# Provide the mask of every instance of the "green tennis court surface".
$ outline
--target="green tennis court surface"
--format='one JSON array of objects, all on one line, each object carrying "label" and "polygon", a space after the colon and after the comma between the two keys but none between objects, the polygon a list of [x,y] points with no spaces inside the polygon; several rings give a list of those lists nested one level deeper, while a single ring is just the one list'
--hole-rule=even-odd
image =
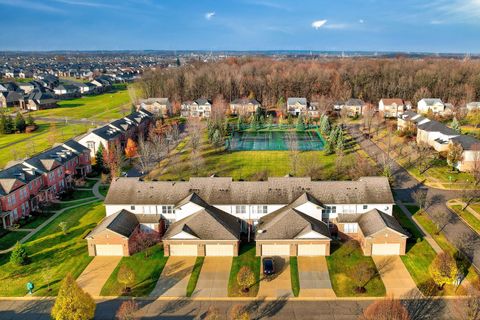
[{"label": "green tennis court surface", "polygon": [[291,131],[277,131],[255,132],[241,131],[239,132],[234,132],[229,145],[229,149],[233,151],[267,150],[298,150],[302,151],[323,150],[324,145],[323,141],[315,131],[303,131],[299,132]]}]

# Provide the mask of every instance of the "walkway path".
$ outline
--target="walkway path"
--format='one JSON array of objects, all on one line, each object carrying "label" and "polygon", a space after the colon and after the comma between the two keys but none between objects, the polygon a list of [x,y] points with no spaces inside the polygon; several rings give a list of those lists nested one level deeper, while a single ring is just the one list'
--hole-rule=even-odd
[{"label": "walkway path", "polygon": [[[87,204],[93,203],[99,200],[103,200],[105,198],[98,192],[98,188],[100,184],[100,180],[99,179],[93,188],[93,192],[95,195],[95,188],[97,189],[97,193],[100,195],[95,198],[81,199],[78,200],[85,200],[87,201],[71,206],[67,207],[57,211],[40,225],[24,237],[18,241],[21,243],[24,243],[31,238],[40,231],[52,221],[60,215],[67,210],[78,207],[83,206]],[[1,251],[0,250],[0,254],[4,254],[9,252],[13,250],[13,246],[9,248]],[[93,199],[89,201],[88,199]]]},{"label": "walkway path", "polygon": [[454,246],[465,237],[469,238],[473,249],[471,253],[466,253],[471,260],[474,267],[480,271],[480,236],[467,225],[454,213],[448,209],[446,202],[451,199],[458,198],[460,191],[445,190],[429,187],[420,182],[410,175],[408,171],[402,167],[393,159],[386,154],[383,150],[370,140],[365,138],[360,130],[360,124],[353,124],[348,126],[351,135],[368,155],[378,163],[382,163],[384,159],[390,159],[392,164],[392,171],[395,182],[395,199],[403,203],[410,202],[414,202],[412,195],[415,190],[422,189],[427,191],[427,200],[429,204],[426,210],[427,214],[432,218],[432,213],[437,212],[443,212],[448,216],[450,223],[442,230],[446,237]]}]

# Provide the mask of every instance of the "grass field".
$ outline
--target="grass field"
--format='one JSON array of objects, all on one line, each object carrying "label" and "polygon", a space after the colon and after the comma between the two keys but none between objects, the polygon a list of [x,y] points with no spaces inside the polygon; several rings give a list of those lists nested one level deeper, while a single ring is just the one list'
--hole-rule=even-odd
[{"label": "grass field", "polygon": [[103,121],[107,121],[120,118],[124,116],[130,112],[130,98],[127,90],[121,88],[113,92],[111,92],[98,95],[86,96],[79,98],[68,100],[63,100],[58,103],[59,107],[58,108],[36,111],[31,115],[34,117],[59,118],[63,119],[66,117],[69,119],[85,119]]},{"label": "grass field", "polygon": [[[31,263],[25,266],[18,267],[13,265],[9,262],[9,254],[0,255],[0,292],[2,296],[24,296],[27,292],[25,286],[30,280],[35,286],[35,295],[42,296],[51,296],[57,293],[60,281],[70,272],[76,279],[93,258],[88,256],[86,241],[82,238],[105,216],[105,209],[101,203],[97,202],[77,208],[68,210],[55,219],[26,243],[26,249],[31,259]],[[62,233],[58,226],[61,221],[66,221],[69,227],[66,236]],[[46,290],[48,281],[51,285],[51,291]]]},{"label": "grass field", "polygon": [[462,211],[462,206],[460,205],[456,205],[452,206],[452,208],[455,212],[458,215],[464,219],[470,226],[472,228],[478,233],[480,233],[480,220],[471,213],[466,209]]},{"label": "grass field", "polygon": [[356,292],[354,282],[350,276],[354,271],[357,265],[361,263],[367,263],[372,268],[376,269],[375,265],[371,257],[367,256],[364,256],[362,250],[357,242],[352,241],[350,245],[341,244],[333,242],[332,243],[331,255],[326,257],[328,267],[333,289],[338,297],[343,297],[364,296],[368,297],[379,296],[384,296],[386,291],[383,283],[380,277],[377,275],[370,280],[365,287],[366,291],[365,293],[360,293]]},{"label": "grass field", "polygon": [[[293,155],[291,151],[227,151],[212,147],[204,136],[200,147],[201,161],[191,160],[192,151],[189,145],[188,137],[181,141],[176,149],[168,158],[161,162],[160,166],[149,174],[149,179],[174,180],[187,179],[192,176],[209,176],[214,175],[231,177],[235,180],[259,180],[264,179],[268,176],[284,176],[288,174],[295,176],[310,176],[314,179],[344,180],[349,178],[347,172],[335,170],[336,154],[326,155],[324,151],[308,151],[298,152]],[[343,164],[354,162],[359,155],[347,149]],[[310,171],[314,164],[315,172]],[[297,160],[293,160],[294,155]]]},{"label": "grass field", "polygon": [[18,231],[11,231],[13,232],[9,232],[4,235],[0,237],[0,250],[4,250],[9,248],[16,244],[17,240],[18,241],[28,234],[30,232]]},{"label": "grass field", "polygon": [[119,270],[122,265],[125,265],[133,270],[135,274],[135,280],[134,284],[131,288],[131,292],[127,295],[132,296],[148,296],[154,288],[161,273],[169,257],[164,257],[163,248],[158,245],[152,248],[149,256],[146,258],[144,252],[140,252],[128,257],[123,257],[118,265],[102,288],[101,295],[106,296],[117,296],[122,295],[123,287],[124,286],[117,281],[117,275]]},{"label": "grass field", "polygon": [[54,143],[63,142],[87,131],[90,126],[83,124],[72,124],[58,123],[54,124],[38,121],[39,128],[35,131],[31,133],[10,134],[4,135],[0,134],[0,167],[4,167],[10,160],[21,159],[30,156],[45,150],[53,146]]},{"label": "grass field", "polygon": [[297,257],[290,257],[290,263],[291,279],[292,291],[295,297],[299,297],[298,296],[300,292],[300,283],[298,269],[298,264]]},{"label": "grass field", "polygon": [[[240,251],[238,257],[233,257],[231,270],[229,279],[228,290],[228,296],[233,297],[237,297],[246,296],[255,297],[257,294],[259,289],[260,275],[260,258],[255,255],[256,251],[255,244],[245,244],[240,247]],[[242,293],[237,281],[237,276],[239,269],[244,266],[248,266],[254,274],[255,278],[255,284],[251,287],[249,289],[248,293]]]}]

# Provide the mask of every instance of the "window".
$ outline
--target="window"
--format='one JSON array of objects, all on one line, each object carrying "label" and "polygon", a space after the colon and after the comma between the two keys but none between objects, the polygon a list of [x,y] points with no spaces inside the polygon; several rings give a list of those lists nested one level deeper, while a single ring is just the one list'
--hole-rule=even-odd
[{"label": "window", "polygon": [[235,205],[235,210],[236,214],[245,214],[246,212],[246,206],[242,205],[237,205],[236,207]]},{"label": "window", "polygon": [[266,214],[268,210],[268,207],[265,205],[261,205],[254,207],[254,211],[255,209],[256,213],[261,214]]},{"label": "window", "polygon": [[368,209],[368,205],[363,205],[363,209],[365,210]]},{"label": "window", "polygon": [[135,210],[135,206],[130,206],[130,210]]},{"label": "window", "polygon": [[326,206],[325,209],[322,210],[322,213],[325,214],[336,213],[336,206]]},{"label": "window", "polygon": [[344,233],[357,233],[358,231],[358,224],[356,223],[346,223],[344,226]]},{"label": "window", "polygon": [[172,214],[173,212],[173,206],[162,206],[162,213],[165,214]]}]

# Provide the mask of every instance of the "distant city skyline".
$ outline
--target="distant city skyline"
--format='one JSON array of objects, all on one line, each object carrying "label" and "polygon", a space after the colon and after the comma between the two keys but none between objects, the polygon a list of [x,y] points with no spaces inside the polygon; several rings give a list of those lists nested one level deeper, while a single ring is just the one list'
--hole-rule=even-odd
[{"label": "distant city skyline", "polygon": [[430,1],[408,0],[395,2],[384,0],[349,0],[334,2],[326,0],[308,0],[304,1],[278,0],[179,1],[131,0],[116,1],[74,0],[0,0],[2,39],[0,50],[21,51],[90,50],[235,50],[239,51],[262,50],[364,51],[397,52],[480,53],[480,42],[477,37],[480,32],[480,0],[434,0]]}]

